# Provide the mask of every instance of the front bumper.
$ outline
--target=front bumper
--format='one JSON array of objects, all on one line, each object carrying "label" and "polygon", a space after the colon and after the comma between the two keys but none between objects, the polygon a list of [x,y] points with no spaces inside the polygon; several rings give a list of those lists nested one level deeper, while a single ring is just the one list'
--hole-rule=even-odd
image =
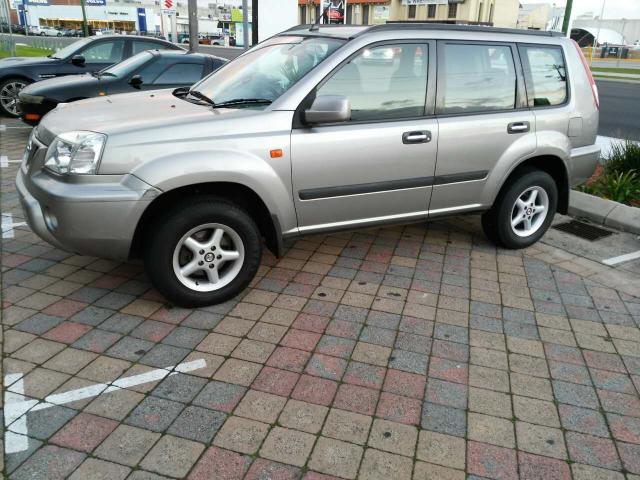
[{"label": "front bumper", "polygon": [[570,184],[572,188],[583,183],[592,176],[598,164],[600,157],[601,149],[599,145],[595,144],[572,149],[569,161],[570,163]]},{"label": "front bumper", "polygon": [[112,176],[105,176],[104,181],[98,176],[92,176],[95,182],[81,183],[61,180],[46,172],[42,171],[29,175],[20,170],[16,179],[16,184],[24,214],[31,229],[44,240],[59,248],[78,254],[124,260],[129,257],[131,243],[139,220],[149,203],[158,195],[159,191],[132,175],[125,175],[117,179]]},{"label": "front bumper", "polygon": [[39,124],[41,120],[47,113],[56,108],[57,102],[46,99],[42,103],[38,104],[19,101],[20,116],[22,121],[30,125],[34,126]]}]

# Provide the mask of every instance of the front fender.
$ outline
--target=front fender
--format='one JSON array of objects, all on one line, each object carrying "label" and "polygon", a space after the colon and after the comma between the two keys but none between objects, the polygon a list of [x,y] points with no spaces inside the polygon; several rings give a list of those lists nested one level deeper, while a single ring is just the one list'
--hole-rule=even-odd
[{"label": "front fender", "polygon": [[274,166],[255,154],[221,149],[184,152],[184,156],[169,155],[144,163],[133,170],[132,174],[164,192],[187,186],[217,182],[235,183],[248,187],[260,197],[272,215],[276,215],[283,230],[295,229],[297,224],[291,191],[291,185],[289,153],[278,159]]}]

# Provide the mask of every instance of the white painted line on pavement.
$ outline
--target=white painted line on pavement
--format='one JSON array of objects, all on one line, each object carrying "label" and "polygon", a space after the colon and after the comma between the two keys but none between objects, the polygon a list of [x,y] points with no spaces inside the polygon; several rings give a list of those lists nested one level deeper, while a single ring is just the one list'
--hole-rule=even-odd
[{"label": "white painted line on pavement", "polygon": [[23,161],[21,160],[9,160],[7,156],[0,156],[0,168],[5,168],[9,167],[9,164],[12,163],[20,163]]},{"label": "white painted line on pavement", "polygon": [[26,450],[28,449],[27,425],[27,420],[24,414],[36,401],[24,401],[24,385],[22,373],[9,374],[5,376],[5,384],[13,383],[13,392],[6,391],[4,396],[5,408],[5,426],[13,424],[13,428],[11,432],[7,431],[5,435],[5,449],[6,453],[14,453]]},{"label": "white painted line on pavement", "polygon": [[2,213],[1,227],[2,229],[2,239],[10,238],[14,238],[15,235],[14,228],[27,225],[26,222],[13,222],[13,217],[11,213]]},{"label": "white painted line on pavement", "polygon": [[204,368],[207,362],[203,359],[198,359],[162,369],[156,369],[140,374],[118,379],[110,384],[100,383],[65,392],[49,395],[42,400],[30,399],[24,396],[24,386],[21,373],[17,374],[10,374],[5,376],[5,385],[10,385],[5,392],[5,425],[6,431],[5,435],[6,453],[13,453],[28,450],[28,439],[27,412],[33,412],[97,396],[103,393],[107,393],[163,379],[168,376]]},{"label": "white painted line on pavement", "polygon": [[631,253],[602,260],[602,264],[603,263],[610,266],[629,261],[637,259],[640,259],[640,251],[636,251]]}]

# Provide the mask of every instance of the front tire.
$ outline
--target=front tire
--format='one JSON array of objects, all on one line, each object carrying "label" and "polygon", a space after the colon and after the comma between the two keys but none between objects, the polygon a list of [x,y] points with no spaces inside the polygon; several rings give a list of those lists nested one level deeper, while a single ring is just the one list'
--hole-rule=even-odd
[{"label": "front tire", "polygon": [[482,226],[486,236],[495,243],[509,249],[518,249],[525,248],[535,243],[545,234],[552,222],[557,209],[558,193],[557,186],[553,178],[547,173],[537,169],[527,168],[521,170],[500,193],[491,209],[482,215]]},{"label": "front tire", "polygon": [[18,102],[18,93],[31,82],[20,78],[8,78],[0,83],[0,112],[5,115],[15,118],[19,116],[20,112]]},{"label": "front tire", "polygon": [[182,203],[171,210],[152,225],[145,237],[143,251],[145,267],[154,286],[172,303],[185,307],[200,307],[220,303],[230,299],[247,287],[258,270],[262,253],[262,239],[258,228],[252,218],[240,207],[222,198],[207,196]]}]

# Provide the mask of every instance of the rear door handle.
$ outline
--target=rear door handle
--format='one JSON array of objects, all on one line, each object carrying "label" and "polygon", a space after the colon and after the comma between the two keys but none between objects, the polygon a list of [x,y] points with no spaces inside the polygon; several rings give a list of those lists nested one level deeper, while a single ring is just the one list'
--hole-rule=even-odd
[{"label": "rear door handle", "polygon": [[530,131],[530,123],[527,121],[523,122],[513,122],[508,124],[507,130],[509,134],[512,134],[525,133]]},{"label": "rear door handle", "polygon": [[402,138],[402,142],[405,144],[412,144],[427,143],[431,141],[431,132],[426,130],[422,131],[412,131],[403,133]]}]

